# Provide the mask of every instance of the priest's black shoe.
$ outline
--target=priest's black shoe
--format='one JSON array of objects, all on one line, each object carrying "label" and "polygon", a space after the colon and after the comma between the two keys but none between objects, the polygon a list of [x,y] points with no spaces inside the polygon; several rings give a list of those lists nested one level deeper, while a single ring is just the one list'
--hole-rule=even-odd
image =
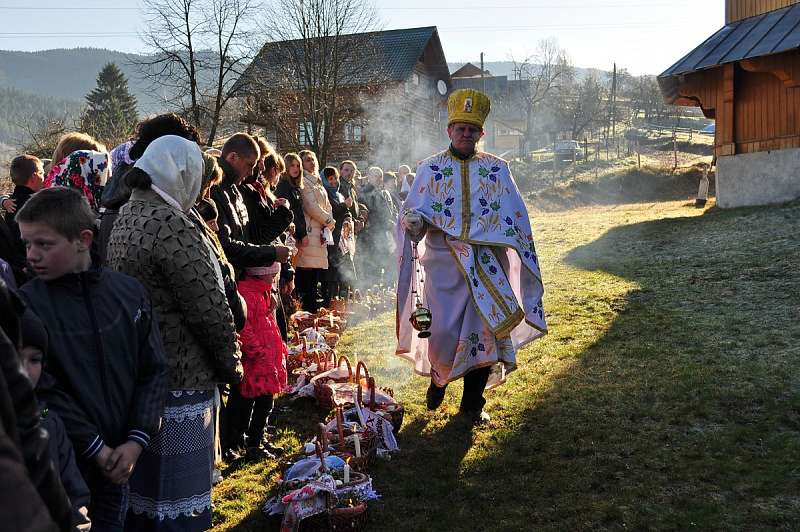
[{"label": "priest's black shoe", "polygon": [[442,403],[445,397],[446,387],[437,387],[432,380],[426,394],[426,398],[427,408],[430,410],[434,410],[438,408]]}]

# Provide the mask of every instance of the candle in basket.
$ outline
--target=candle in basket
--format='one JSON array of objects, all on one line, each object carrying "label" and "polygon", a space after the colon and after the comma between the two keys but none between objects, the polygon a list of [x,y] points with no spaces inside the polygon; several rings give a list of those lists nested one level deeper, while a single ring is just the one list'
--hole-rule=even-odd
[{"label": "candle in basket", "polygon": [[348,484],[350,481],[350,467],[347,463],[344,466],[344,481],[343,479],[344,484]]},{"label": "candle in basket", "polygon": [[338,407],[336,411],[336,418],[337,428],[339,436],[339,441],[342,446],[344,442],[344,437],[343,422],[344,424],[342,407]]}]

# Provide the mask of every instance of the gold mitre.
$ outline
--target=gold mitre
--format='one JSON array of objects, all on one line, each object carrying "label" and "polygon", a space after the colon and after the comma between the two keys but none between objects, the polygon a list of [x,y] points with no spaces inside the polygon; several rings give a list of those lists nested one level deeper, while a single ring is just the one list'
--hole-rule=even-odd
[{"label": "gold mitre", "polygon": [[485,94],[479,91],[472,89],[459,89],[451,93],[448,100],[448,126],[456,122],[466,123],[483,128],[485,121],[491,110],[491,105],[489,97]]}]

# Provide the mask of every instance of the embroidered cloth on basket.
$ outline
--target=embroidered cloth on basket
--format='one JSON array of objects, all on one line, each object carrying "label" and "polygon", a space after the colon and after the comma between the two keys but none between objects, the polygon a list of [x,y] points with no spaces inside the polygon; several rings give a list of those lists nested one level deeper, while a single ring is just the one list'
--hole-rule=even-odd
[{"label": "embroidered cloth on basket", "polygon": [[[542,302],[543,286],[528,213],[506,161],[487,153],[478,152],[464,161],[448,149],[423,161],[418,166],[415,180],[403,208],[418,212],[428,225],[426,236],[418,245],[420,286],[412,260],[412,242],[400,223],[397,230],[398,252],[397,354],[411,361],[417,373],[430,376],[440,386],[461,377],[469,370],[478,367],[493,366],[488,387],[501,383],[508,372],[516,368],[516,350],[547,332]],[[451,99],[450,114],[454,114],[454,100],[459,121],[482,125],[488,110],[488,98],[483,116],[469,117],[483,111],[483,94],[464,90],[461,98]],[[431,338],[419,340],[408,319],[415,307],[412,291],[417,283],[423,304],[432,311]]]}]

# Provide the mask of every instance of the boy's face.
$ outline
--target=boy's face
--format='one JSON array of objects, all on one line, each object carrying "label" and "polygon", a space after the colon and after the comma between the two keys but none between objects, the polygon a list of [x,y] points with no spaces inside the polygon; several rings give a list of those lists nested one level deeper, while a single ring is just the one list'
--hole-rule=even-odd
[{"label": "boy's face", "polygon": [[36,275],[46,281],[57,279],[65,274],[86,271],[91,264],[89,252],[93,236],[91,230],[84,230],[77,239],[71,240],[60,234],[47,225],[37,222],[27,222],[19,221],[20,234],[26,244],[27,254],[27,259]]},{"label": "boy's face", "polygon": [[20,350],[23,366],[27,373],[35,389],[41,376],[43,364],[44,355],[38,348],[30,346],[25,346]]},{"label": "boy's face", "polygon": [[219,228],[217,219],[215,218],[216,219],[206,221],[207,224],[210,229],[216,233],[219,233]]},{"label": "boy's face", "polygon": [[30,178],[27,186],[35,192],[40,191],[43,185],[44,175],[43,165],[40,161],[36,166],[36,171],[32,174]]}]

